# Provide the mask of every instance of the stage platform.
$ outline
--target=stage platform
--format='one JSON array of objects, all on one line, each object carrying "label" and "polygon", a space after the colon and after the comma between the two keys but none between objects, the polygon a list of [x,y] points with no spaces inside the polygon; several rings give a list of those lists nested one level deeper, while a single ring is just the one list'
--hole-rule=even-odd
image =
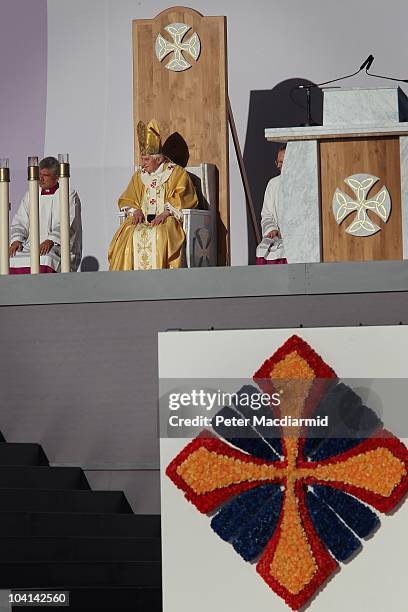
[{"label": "stage platform", "polygon": [[65,304],[162,300],[211,299],[288,295],[296,295],[404,291],[408,291],[408,261],[374,261],[364,262],[297,264],[274,266],[246,266],[126,272],[85,272],[79,273],[31,276],[13,275],[0,278],[0,306],[40,304]]},{"label": "stage platform", "polygon": [[[0,357],[0,382],[2,390],[0,402],[0,428],[9,442],[38,443],[42,445],[52,466],[81,466],[94,489],[124,490],[135,513],[156,513],[160,512],[159,481],[159,448],[157,430],[157,333],[168,330],[246,329],[408,324],[408,261],[241,267],[141,272],[97,272],[32,276],[0,277],[0,331],[2,342]],[[185,356],[200,363],[200,349],[198,345],[195,354]]]}]

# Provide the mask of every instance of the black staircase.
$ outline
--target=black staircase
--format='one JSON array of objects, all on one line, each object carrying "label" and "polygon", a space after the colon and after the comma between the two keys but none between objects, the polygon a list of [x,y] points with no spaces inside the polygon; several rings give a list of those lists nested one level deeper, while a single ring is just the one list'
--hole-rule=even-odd
[{"label": "black staircase", "polygon": [[[92,491],[82,470],[78,468],[50,467],[46,456],[40,445],[7,443],[0,432],[0,590],[70,591],[70,608],[47,606],[46,610],[100,610],[146,612],[162,612],[160,517],[152,515],[134,515],[122,491]],[[11,608],[16,611],[36,609],[21,606]]]}]

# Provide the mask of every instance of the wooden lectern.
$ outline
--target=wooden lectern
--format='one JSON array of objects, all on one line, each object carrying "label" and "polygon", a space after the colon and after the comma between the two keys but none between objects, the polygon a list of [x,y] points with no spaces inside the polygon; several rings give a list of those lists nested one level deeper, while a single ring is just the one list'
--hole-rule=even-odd
[{"label": "wooden lectern", "polygon": [[400,88],[378,88],[374,89],[329,89],[324,92],[323,126],[313,126],[293,128],[265,129],[265,137],[271,141],[288,142],[280,185],[281,231],[284,239],[285,253],[289,263],[388,260],[408,259],[408,100]]}]

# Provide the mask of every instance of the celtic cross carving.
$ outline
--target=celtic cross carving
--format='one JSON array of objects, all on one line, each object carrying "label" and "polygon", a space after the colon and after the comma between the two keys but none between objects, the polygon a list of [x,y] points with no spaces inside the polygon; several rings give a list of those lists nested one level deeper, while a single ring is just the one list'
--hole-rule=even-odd
[{"label": "celtic cross carving", "polygon": [[341,224],[345,218],[353,212],[357,213],[353,221],[345,231],[353,236],[364,237],[370,236],[376,233],[381,229],[369,216],[368,211],[377,215],[384,223],[387,222],[391,213],[391,200],[389,192],[385,186],[374,196],[368,198],[368,194],[372,187],[380,178],[367,174],[355,174],[343,180],[353,191],[356,197],[355,201],[346,193],[337,188],[334,194],[332,205],[333,209],[333,213],[337,224]]},{"label": "celtic cross carving", "polygon": [[196,263],[197,267],[206,267],[210,265],[210,259],[211,235],[207,228],[201,228],[196,231],[193,241],[193,246],[194,260]]},{"label": "celtic cross carving", "polygon": [[200,39],[197,33],[193,33],[189,39],[183,42],[183,38],[188,31],[191,30],[191,26],[181,23],[174,23],[163,28],[172,36],[173,42],[169,41],[160,34],[156,38],[155,48],[156,56],[161,63],[165,57],[171,53],[174,53],[174,57],[164,66],[169,70],[179,72],[189,69],[191,65],[185,58],[183,53],[190,55],[195,61],[199,57],[201,49]]}]

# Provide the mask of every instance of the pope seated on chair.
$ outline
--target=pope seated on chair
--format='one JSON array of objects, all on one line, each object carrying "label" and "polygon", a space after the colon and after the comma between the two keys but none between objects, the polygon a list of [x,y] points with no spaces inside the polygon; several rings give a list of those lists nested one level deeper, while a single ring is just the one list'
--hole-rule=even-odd
[{"label": "pope seated on chair", "polygon": [[[61,264],[60,233],[60,210],[58,185],[59,165],[58,160],[53,157],[46,157],[39,162],[40,171],[39,222],[40,246],[40,272],[59,272]],[[12,220],[10,232],[10,245],[9,249],[11,274],[30,274],[30,231],[29,208],[29,196],[28,191],[23,198],[19,207]],[[77,271],[81,260],[82,248],[81,204],[77,191],[71,190],[69,196],[70,222],[70,247],[71,271]]]},{"label": "pope seated on chair", "polygon": [[161,140],[158,123],[153,119],[146,127],[143,122],[139,122],[137,129],[141,159],[141,165],[133,175],[126,190],[120,197],[118,203],[120,210],[125,212],[126,218],[112,239],[108,256],[110,270],[144,270],[160,268],[182,268],[182,250],[185,239],[182,210],[196,208],[198,201],[197,195],[190,177],[183,168],[173,163],[162,154]]}]

